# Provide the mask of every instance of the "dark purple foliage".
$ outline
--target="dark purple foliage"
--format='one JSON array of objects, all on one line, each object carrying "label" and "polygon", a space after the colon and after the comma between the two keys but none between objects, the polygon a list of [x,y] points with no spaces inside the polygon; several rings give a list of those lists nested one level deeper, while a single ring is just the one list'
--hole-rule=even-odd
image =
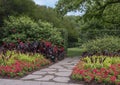
[{"label": "dark purple foliage", "polygon": [[1,47],[0,51],[11,50],[15,50],[21,53],[29,53],[27,52],[35,54],[36,53],[44,54],[43,55],[48,59],[53,60],[51,61],[56,62],[58,60],[62,60],[64,58],[65,54],[64,48],[62,47],[57,48],[59,47],[55,45],[50,44],[52,43],[51,42],[47,42],[43,41],[39,42],[38,41],[30,42],[25,42],[27,43],[19,41],[17,44],[11,43],[3,43],[2,47]]},{"label": "dark purple foliage", "polygon": [[113,57],[118,56],[120,56],[120,50],[116,52],[110,52],[106,50],[102,51],[101,53],[96,51],[95,51],[92,53],[88,52],[84,52],[82,53],[82,57],[91,56],[95,55],[100,56],[101,55]]}]

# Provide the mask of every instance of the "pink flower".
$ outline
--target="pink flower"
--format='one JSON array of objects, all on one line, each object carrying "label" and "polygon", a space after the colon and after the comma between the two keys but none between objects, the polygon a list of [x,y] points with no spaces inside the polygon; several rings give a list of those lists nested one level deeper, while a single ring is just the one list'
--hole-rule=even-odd
[{"label": "pink flower", "polygon": [[115,76],[111,76],[110,79],[112,82],[115,82],[116,78]]},{"label": "pink flower", "polygon": [[97,69],[93,69],[93,73],[97,73],[99,71]]}]

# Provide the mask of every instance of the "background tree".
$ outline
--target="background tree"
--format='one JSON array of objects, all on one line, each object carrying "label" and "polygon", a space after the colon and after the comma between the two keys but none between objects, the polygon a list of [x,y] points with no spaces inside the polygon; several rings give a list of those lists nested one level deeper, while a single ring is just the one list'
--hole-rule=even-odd
[{"label": "background tree", "polygon": [[79,39],[81,43],[85,42],[91,39],[94,39],[98,37],[103,37],[105,35],[109,35],[120,36],[119,34],[120,30],[119,31],[120,27],[120,15],[119,17],[120,13],[120,10],[117,9],[120,9],[120,0],[86,0],[88,1],[84,0],[59,0],[56,6],[56,8],[57,12],[63,15],[67,14],[67,12],[74,11],[79,11],[84,13],[84,15],[80,16],[79,20],[78,21],[80,25],[79,32],[80,39]]},{"label": "background tree", "polygon": [[2,27],[3,19],[5,18],[9,18],[7,17],[12,15],[13,16],[25,15],[32,16],[33,14],[31,13],[34,13],[34,10],[36,6],[34,2],[31,0],[21,0],[23,1],[19,0],[0,0],[0,16],[1,14],[0,19],[1,25]]}]

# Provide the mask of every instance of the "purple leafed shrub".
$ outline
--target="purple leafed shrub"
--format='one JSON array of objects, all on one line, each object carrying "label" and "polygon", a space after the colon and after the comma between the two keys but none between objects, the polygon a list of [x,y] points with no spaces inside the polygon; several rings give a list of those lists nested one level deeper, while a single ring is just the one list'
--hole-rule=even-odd
[{"label": "purple leafed shrub", "polygon": [[120,56],[120,50],[119,50],[115,52],[110,52],[106,50],[105,50],[101,52],[94,51],[93,53],[89,52],[84,52],[82,53],[82,57],[91,56],[95,55],[100,56],[100,55],[113,57],[118,56]]},{"label": "purple leafed shrub", "polygon": [[38,53],[43,54],[46,58],[52,60],[50,61],[57,62],[55,61],[64,59],[65,54],[64,47],[59,47],[56,45],[52,45],[52,43],[50,42],[41,41],[41,42],[36,41],[32,42],[20,42],[22,41],[18,42],[17,44],[13,43],[3,43],[2,47],[0,47],[0,51],[12,50],[16,50],[17,52],[24,53],[28,53],[28,52],[33,54]]}]

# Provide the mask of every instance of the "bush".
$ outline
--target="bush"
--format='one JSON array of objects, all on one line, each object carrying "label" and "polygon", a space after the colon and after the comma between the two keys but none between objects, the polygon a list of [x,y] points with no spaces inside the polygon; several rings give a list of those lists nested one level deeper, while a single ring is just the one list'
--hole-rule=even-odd
[{"label": "bush", "polygon": [[68,31],[66,29],[62,28],[63,29],[59,29],[59,30],[61,33],[64,41],[61,43],[64,43],[64,47],[66,52],[67,52],[68,44]]},{"label": "bush", "polygon": [[63,44],[61,43],[63,40],[63,39],[61,35],[61,32],[58,31],[56,27],[55,29],[50,23],[39,21],[38,23],[34,22],[35,21],[30,18],[26,16],[16,17],[11,16],[10,15],[9,20],[5,20],[4,23],[4,30],[3,34],[4,32],[3,36],[4,36],[2,39],[3,42],[7,42],[11,43],[12,42],[16,43],[18,41],[16,40],[27,41],[36,41],[43,40],[53,42],[51,43],[60,45]]},{"label": "bush", "polygon": [[4,26],[4,36],[5,36],[2,40],[6,42],[17,42],[18,38],[19,39],[22,41],[26,41],[27,40],[32,41],[30,40],[35,40],[39,39],[39,32],[38,34],[39,30],[38,28],[40,27],[36,24],[38,23],[36,23],[30,18],[25,16],[19,17],[15,17],[11,16],[10,15],[9,20],[5,20],[4,23],[5,23]]},{"label": "bush", "polygon": [[119,37],[109,36],[104,36],[106,37],[96,39],[94,40],[88,41],[88,42],[83,44],[82,46],[82,50],[83,48],[84,52],[88,52],[92,53],[96,51],[97,52],[102,53],[103,51],[114,52],[119,51],[120,49],[120,38]]},{"label": "bush", "polygon": [[50,42],[40,41],[42,42],[35,41],[33,42],[25,42],[27,43],[20,42],[16,44],[14,43],[4,43],[0,50],[2,52],[6,52],[8,50],[16,50],[18,52],[23,53],[27,54],[25,53],[29,53],[33,54],[38,53],[42,54],[48,59],[49,59],[54,62],[58,60],[64,59],[65,55],[65,51],[64,47],[60,46],[62,47],[60,47],[56,45],[54,45]]},{"label": "bush", "polygon": [[62,45],[64,45],[62,43],[63,39],[60,31],[58,31],[58,28],[54,28],[53,25],[49,24],[51,23],[45,22],[41,22],[39,19],[38,23],[39,27],[39,31],[41,39],[43,39],[43,40],[52,42],[53,44]]}]

